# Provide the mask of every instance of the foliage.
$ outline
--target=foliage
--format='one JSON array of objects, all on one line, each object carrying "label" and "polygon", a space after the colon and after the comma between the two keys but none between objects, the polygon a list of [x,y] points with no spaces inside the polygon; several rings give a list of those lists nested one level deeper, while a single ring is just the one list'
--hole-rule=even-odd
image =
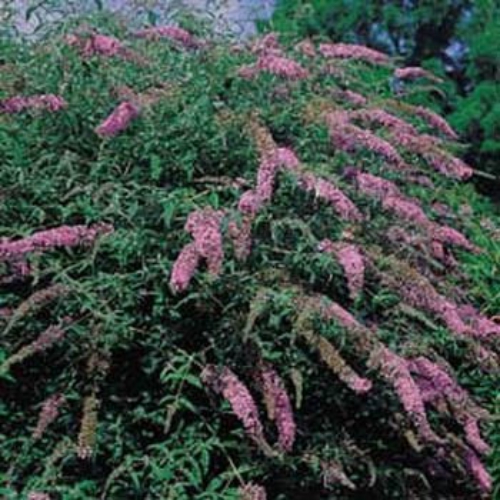
[{"label": "foliage", "polygon": [[[494,275],[500,264],[499,221],[490,204],[469,184],[449,179],[431,169],[422,155],[407,151],[388,126],[366,121],[358,111],[384,108],[422,133],[433,134],[432,151],[449,159],[461,147],[435,130],[394,95],[389,82],[393,66],[309,56],[269,37],[251,47],[170,33],[175,42],[154,36],[136,39],[109,18],[97,18],[33,44],[4,39],[0,80],[0,164],[2,183],[0,190],[0,419],[0,492],[5,499],[47,494],[53,499],[126,498],[234,499],[252,482],[265,486],[269,498],[479,498],[478,474],[467,468],[467,455],[474,452],[460,419],[480,418],[493,452],[486,460],[495,477],[500,471],[500,436],[479,405],[498,418],[498,329],[490,319],[500,308],[500,290]],[[482,313],[468,313],[494,332],[479,339],[473,327],[458,333],[447,327],[435,306],[430,312],[405,293],[405,285],[427,281],[432,292],[456,305],[474,304]],[[458,405],[440,393],[423,408],[410,409],[425,393],[408,371],[418,357],[426,357],[471,393]],[[366,269],[361,292],[348,289],[349,255],[343,265],[332,252],[318,252],[318,244],[325,239],[350,243],[362,253]],[[391,204],[358,190],[347,165],[392,180],[399,188]],[[448,224],[462,231],[482,252],[471,252],[441,241],[437,233]],[[175,265],[186,246],[199,264],[182,287],[172,279]],[[285,430],[280,419],[287,410],[286,398],[291,399],[296,433],[294,445],[276,446]],[[404,164],[396,165],[369,148],[382,139],[398,151]],[[396,203],[422,207],[420,224],[392,211]],[[346,194],[364,216],[343,220],[341,192]],[[346,89],[363,95],[367,103],[360,107],[348,103]],[[9,100],[42,94],[60,95],[56,110],[48,99]],[[138,112],[112,113],[125,100]],[[237,247],[246,226],[252,247]],[[390,237],[395,228],[411,238],[405,242]],[[345,136],[355,141],[348,147],[331,139]],[[111,113],[116,127],[98,127]],[[94,38],[97,30],[122,41]],[[263,182],[272,173],[270,191],[264,196]],[[262,380],[272,381],[275,403]],[[333,300],[356,317],[342,313]]]},{"label": "foliage", "polygon": [[453,81],[446,100],[442,96],[438,101],[440,109],[448,114],[452,123],[471,145],[468,155],[469,160],[483,169],[495,173],[499,154],[500,140],[498,107],[499,89],[499,48],[500,12],[498,2],[491,0],[482,0],[475,2],[461,0],[430,2],[395,1],[385,2],[377,1],[315,0],[308,2],[297,0],[280,0],[271,24],[272,29],[288,33],[298,33],[303,36],[314,36],[325,35],[335,41],[365,44],[401,57],[407,65],[421,65],[438,71],[441,75],[448,74]]}]

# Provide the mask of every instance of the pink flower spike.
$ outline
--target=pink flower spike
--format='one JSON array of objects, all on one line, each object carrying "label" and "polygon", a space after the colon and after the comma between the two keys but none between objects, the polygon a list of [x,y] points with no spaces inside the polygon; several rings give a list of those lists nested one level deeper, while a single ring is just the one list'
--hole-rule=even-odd
[{"label": "pink flower spike", "polygon": [[57,394],[45,400],[42,406],[42,410],[41,410],[36,428],[33,433],[33,439],[37,440],[41,438],[50,424],[57,418],[59,414],[60,408],[66,401],[65,396],[61,394]]},{"label": "pink flower spike", "polygon": [[47,494],[40,492],[35,492],[33,491],[28,494],[27,500],[51,500],[50,496]]},{"label": "pink flower spike", "polygon": [[480,490],[486,493],[491,492],[493,485],[492,479],[486,468],[477,455],[471,450],[469,450],[466,455],[466,463],[469,470],[476,481]]},{"label": "pink flower spike", "polygon": [[185,246],[177,258],[173,266],[170,281],[170,286],[175,293],[183,292],[187,289],[194,274],[197,268],[201,258],[197,251],[194,242]]},{"label": "pink flower spike", "polygon": [[29,253],[42,251],[58,247],[72,247],[80,245],[91,244],[101,235],[107,234],[113,232],[113,227],[108,224],[98,224],[89,227],[81,225],[71,226],[62,226],[52,229],[45,230],[37,232],[30,236],[19,240],[0,239],[0,261],[11,260],[15,260]]},{"label": "pink flower spike", "polygon": [[263,487],[254,483],[248,483],[243,486],[239,488],[239,500],[267,500],[267,496],[266,491]]},{"label": "pink flower spike", "polygon": [[67,105],[66,101],[60,96],[52,94],[40,94],[42,95],[26,96],[28,97],[17,96],[0,101],[0,111],[9,114],[13,114],[22,112],[26,110],[43,110],[51,112],[56,112],[68,106]]},{"label": "pink flower spike", "polygon": [[269,366],[265,366],[261,370],[258,377],[261,381],[266,400],[270,402],[273,410],[273,417],[276,423],[278,429],[279,439],[279,443],[282,450],[289,452],[291,451],[295,440],[296,427],[291,403],[283,382],[275,370]]},{"label": "pink flower spike", "polygon": [[258,60],[256,65],[258,69],[287,79],[294,80],[304,79],[309,76],[309,72],[298,63],[288,58],[275,55],[263,54]]},{"label": "pink flower spike", "polygon": [[120,104],[108,117],[108,118],[95,129],[96,133],[102,137],[113,137],[123,131],[128,127],[132,120],[136,118],[139,114],[139,108],[133,103],[127,101]]},{"label": "pink flower spike", "polygon": [[329,240],[323,240],[318,247],[318,251],[326,251],[335,255],[344,271],[347,281],[351,300],[357,298],[363,289],[365,268],[363,256],[358,246],[342,242],[334,243]]},{"label": "pink flower spike", "polygon": [[219,368],[213,365],[207,365],[203,370],[201,374],[201,380],[213,390],[217,393],[221,393],[231,406],[234,414],[242,423],[249,437],[260,443],[264,441],[263,433],[263,429],[255,402],[248,389],[228,367]]},{"label": "pink flower spike", "polygon": [[387,65],[390,60],[386,54],[369,48],[364,46],[352,44],[345,44],[341,43],[335,44],[329,44],[325,43],[319,45],[319,51],[324,57],[331,58],[359,59],[369,63],[381,65]]},{"label": "pink flower spike", "polygon": [[189,232],[193,237],[196,250],[198,254],[206,260],[207,264],[208,270],[212,275],[216,276],[220,274],[224,256],[222,237],[220,226],[224,213],[207,207],[207,209],[199,210],[193,212],[189,215],[185,225],[185,230]]},{"label": "pink flower spike", "polygon": [[398,68],[394,71],[394,75],[397,79],[404,80],[415,80],[421,78],[425,78],[432,81],[442,84],[443,80],[437,77],[430,72],[420,67],[406,67],[404,68]]}]

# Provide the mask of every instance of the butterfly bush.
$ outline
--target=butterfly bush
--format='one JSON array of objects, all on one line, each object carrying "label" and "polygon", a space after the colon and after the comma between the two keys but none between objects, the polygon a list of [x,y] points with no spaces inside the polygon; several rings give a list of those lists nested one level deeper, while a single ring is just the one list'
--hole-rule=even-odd
[{"label": "butterfly bush", "polygon": [[289,452],[292,450],[295,439],[296,431],[296,426],[291,403],[282,380],[274,369],[269,366],[264,366],[261,370],[258,377],[261,382],[263,391],[267,404],[271,419],[275,421],[278,431],[280,448],[284,451]]},{"label": "butterfly bush", "polygon": [[368,104],[368,99],[364,96],[359,93],[355,92],[351,90],[347,90],[338,92],[339,98],[344,100],[355,106],[364,106]]},{"label": "butterfly bush", "polygon": [[361,128],[349,123],[349,116],[344,112],[327,113],[326,122],[329,129],[330,137],[333,145],[341,150],[349,153],[354,152],[361,148],[371,151],[379,155],[398,168],[404,168],[406,164],[394,146],[387,141],[381,138],[369,131]]},{"label": "butterfly bush", "polygon": [[19,259],[30,253],[37,252],[42,252],[59,247],[64,247],[68,248],[83,245],[88,245],[94,242],[99,236],[113,232],[113,228],[110,224],[100,223],[92,226],[77,225],[73,226],[61,226],[56,228],[44,230],[35,233],[30,236],[20,239],[12,239],[4,238],[0,239],[0,261]]},{"label": "butterfly bush", "polygon": [[243,486],[239,488],[239,500],[267,500],[267,496],[266,491],[264,487],[254,483],[248,483]]},{"label": "butterfly bush", "polygon": [[298,178],[300,188],[301,186],[304,190],[314,192],[315,196],[331,205],[341,218],[347,221],[360,221],[364,218],[361,213],[354,203],[338,188],[332,183],[324,179],[317,177],[311,173],[300,174]]},{"label": "butterfly bush", "polygon": [[390,60],[386,54],[369,48],[364,46],[352,44],[345,44],[341,43],[335,44],[330,44],[324,43],[319,45],[319,52],[325,57],[330,58],[353,59],[357,59],[366,62],[378,65],[387,65]]},{"label": "butterfly bush", "polygon": [[35,492],[33,491],[29,493],[27,499],[30,500],[51,500],[51,497],[47,494],[40,492]]},{"label": "butterfly bush", "polygon": [[262,72],[266,72],[289,80],[299,80],[307,78],[310,73],[297,62],[283,56],[267,53],[260,56],[256,64],[255,65],[245,66],[239,69],[238,73],[242,78],[250,79]]},{"label": "butterfly bush", "polygon": [[340,242],[334,243],[328,239],[323,239],[318,246],[318,251],[332,253],[338,259],[339,263],[343,269],[346,277],[351,298],[354,299],[358,297],[362,291],[364,282],[364,276],[365,268],[363,256],[360,249],[357,245]]},{"label": "butterfly bush", "polygon": [[206,365],[201,374],[201,380],[215,392],[221,394],[229,403],[235,416],[242,422],[248,436],[259,444],[265,443],[263,428],[255,401],[247,388],[228,367],[219,368],[213,365]]},{"label": "butterfly bush", "polygon": [[20,113],[27,110],[39,110],[53,112],[59,111],[67,107],[67,104],[64,98],[60,96],[52,94],[39,94],[41,95],[23,96],[16,96],[9,98],[0,101],[0,112],[8,114],[13,114]]},{"label": "butterfly bush", "polygon": [[38,420],[37,425],[32,435],[34,439],[40,439],[43,435],[48,427],[56,420],[59,415],[60,410],[61,406],[65,403],[66,399],[64,395],[60,394],[55,394],[49,398],[43,403],[41,411]]},{"label": "butterfly bush", "polygon": [[394,75],[397,79],[404,80],[414,80],[418,79],[423,78],[433,81],[436,83],[441,83],[444,81],[437,77],[430,72],[420,67],[414,66],[410,66],[412,67],[396,68],[394,71]]},{"label": "butterfly bush", "polygon": [[466,454],[466,462],[469,469],[471,473],[475,479],[481,491],[487,493],[491,491],[493,486],[493,482],[491,477],[489,473],[484,465],[481,461],[479,457],[472,450],[468,450]]},{"label": "butterfly bush", "polygon": [[351,119],[358,120],[363,123],[376,124],[384,127],[390,130],[399,131],[403,131],[408,134],[413,134],[417,136],[418,132],[414,126],[404,120],[393,115],[381,108],[374,108],[370,109],[365,109],[351,112],[350,115]]},{"label": "butterfly bush", "polygon": [[95,130],[97,134],[102,137],[113,137],[117,135],[121,132],[127,129],[130,124],[139,114],[139,107],[131,102],[122,102]]},{"label": "butterfly bush", "polygon": [[422,106],[413,106],[413,112],[418,116],[426,120],[426,121],[430,126],[439,131],[449,138],[453,140],[458,140],[458,135],[452,128],[445,119],[436,113],[429,109]]}]

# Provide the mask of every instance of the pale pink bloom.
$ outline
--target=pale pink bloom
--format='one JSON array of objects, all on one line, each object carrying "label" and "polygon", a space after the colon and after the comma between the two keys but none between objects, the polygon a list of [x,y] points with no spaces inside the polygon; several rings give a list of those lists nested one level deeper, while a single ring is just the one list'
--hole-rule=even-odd
[{"label": "pale pink bloom", "polygon": [[309,57],[315,57],[316,55],[316,50],[314,45],[311,40],[307,39],[300,42],[295,45],[294,49],[303,55]]},{"label": "pale pink bloom", "polygon": [[413,111],[416,115],[421,117],[425,119],[430,126],[441,132],[448,137],[454,140],[458,139],[458,135],[451,127],[445,119],[433,111],[427,108],[420,106],[414,106]]},{"label": "pale pink bloom", "polygon": [[422,78],[428,79],[437,83],[441,83],[444,81],[437,77],[430,72],[420,67],[406,67],[404,68],[398,68],[394,71],[394,75],[397,79],[404,80],[414,80]]},{"label": "pale pink bloom", "polygon": [[319,51],[324,57],[333,58],[338,58],[357,59],[374,64],[387,65],[390,60],[388,56],[381,52],[360,45],[337,43],[339,44],[329,44],[325,43],[319,45]]},{"label": "pale pink bloom", "polygon": [[334,243],[329,240],[322,240],[318,246],[318,250],[334,254],[344,271],[346,277],[351,298],[354,299],[359,296],[363,288],[365,266],[363,256],[358,246],[351,244],[340,242]]},{"label": "pale pink bloom", "polygon": [[471,446],[480,454],[487,454],[492,450],[488,443],[485,442],[481,436],[477,417],[470,415],[468,415],[465,422],[464,427],[467,442]]},{"label": "pale pink bloom", "polygon": [[370,109],[365,109],[351,112],[350,114],[351,118],[361,120],[359,121],[380,125],[392,131],[403,131],[409,134],[418,134],[418,132],[414,126],[402,119],[395,116],[380,108],[372,108]]},{"label": "pale pink bloom", "polygon": [[159,26],[142,29],[134,33],[136,37],[149,39],[166,38],[179,44],[186,48],[196,48],[200,46],[199,41],[190,33],[186,30],[182,28],[174,26]]},{"label": "pale pink bloom", "polygon": [[330,137],[335,147],[347,152],[353,152],[361,148],[365,148],[380,155],[393,164],[400,168],[405,166],[405,162],[394,147],[390,143],[374,134],[370,131],[362,129],[349,123],[346,119],[345,114],[335,113],[329,113],[325,119],[329,128]]},{"label": "pale pink bloom", "polygon": [[121,54],[124,50],[123,44],[117,39],[113,37],[99,34],[97,34],[88,38],[88,39],[83,49],[83,56],[89,57],[97,54],[109,57],[115,56]]},{"label": "pale pink bloom", "polygon": [[139,114],[139,107],[131,102],[127,101],[120,104],[95,130],[98,135],[105,137],[111,137],[115,136],[126,129],[130,124]]},{"label": "pale pink bloom", "polygon": [[173,266],[170,281],[170,286],[174,292],[182,292],[187,289],[201,259],[200,255],[197,251],[194,243],[190,243],[184,247],[178,256]]},{"label": "pale pink bloom", "polygon": [[307,173],[299,175],[299,183],[301,187],[307,191],[313,191],[317,197],[325,201],[332,206],[342,219],[350,221],[359,221],[363,218],[361,213],[351,200],[338,188],[331,183],[323,179],[315,177],[314,174]]},{"label": "pale pink bloom", "polygon": [[321,462],[323,484],[326,489],[336,484],[339,484],[351,490],[356,490],[356,487],[352,481],[348,478],[343,469],[340,463],[333,461]]},{"label": "pale pink bloom", "polygon": [[396,142],[411,152],[422,156],[426,162],[430,165],[437,171],[448,177],[464,180],[470,178],[473,174],[473,169],[461,160],[448,153],[441,150],[437,147],[435,138],[427,135],[422,135],[416,136],[408,134],[403,131],[394,131],[393,136]]},{"label": "pale pink bloom", "polygon": [[11,114],[19,113],[28,110],[43,110],[53,112],[59,111],[67,106],[66,101],[60,96],[52,94],[39,94],[41,95],[23,96],[17,96],[5,99],[0,102],[0,112]]},{"label": "pale pink bloom", "polygon": [[231,406],[232,410],[235,415],[242,423],[249,437],[261,443],[264,439],[263,434],[263,429],[255,402],[248,389],[228,367],[219,368],[213,365],[207,365],[203,370],[201,374],[202,381],[209,386],[217,393],[221,393]]},{"label": "pale pink bloom", "polygon": [[220,226],[224,215],[222,211],[218,211],[208,208],[207,209],[199,210],[193,212],[189,215],[185,225],[185,230],[189,232],[193,237],[196,250],[200,256],[206,260],[209,273],[216,275],[220,274],[224,256],[221,230]]},{"label": "pale pink bloom", "polygon": [[29,345],[29,349],[31,349],[35,352],[42,352],[48,349],[57,342],[62,339],[65,335],[65,330],[59,326],[53,325],[45,330],[38,338]]},{"label": "pale pink bloom", "polygon": [[250,254],[252,243],[251,235],[252,223],[252,217],[244,217],[240,225],[234,220],[229,222],[228,227],[228,232],[233,244],[236,258],[241,261],[246,260]]},{"label": "pale pink bloom", "polygon": [[466,463],[471,473],[475,479],[481,491],[487,493],[491,491],[493,486],[492,479],[486,468],[477,455],[472,450],[468,450],[466,457]]},{"label": "pale pink bloom", "polygon": [[30,492],[28,495],[27,500],[51,500],[50,496],[47,494],[40,492]]},{"label": "pale pink bloom", "polygon": [[248,483],[243,486],[239,488],[239,500],[267,500],[267,496],[265,488],[257,484],[253,483]]},{"label": "pale pink bloom", "polygon": [[284,451],[291,451],[295,440],[296,426],[291,403],[283,382],[275,370],[268,366],[264,366],[257,377],[261,382],[263,391],[273,410],[273,418],[276,423],[278,431],[280,448]]},{"label": "pale pink bloom", "polygon": [[272,32],[267,34],[260,38],[257,38],[252,44],[250,48],[251,52],[255,54],[272,54],[279,55],[282,51],[278,39],[278,34]]},{"label": "pale pink bloom", "polygon": [[438,241],[443,243],[461,247],[467,250],[476,252],[479,251],[465,236],[458,231],[448,226],[441,226],[434,224],[432,228],[432,237]]},{"label": "pale pink bloom", "polygon": [[64,395],[60,394],[56,394],[44,401],[38,420],[37,425],[33,433],[33,439],[40,439],[43,435],[48,427],[59,415],[60,407],[64,404],[66,400]]},{"label": "pale pink bloom", "polygon": [[250,80],[257,76],[260,72],[259,68],[255,65],[245,65],[238,69],[237,74],[239,76],[245,79]]},{"label": "pale pink bloom", "polygon": [[500,324],[495,323],[495,322],[479,313],[472,305],[465,305],[458,308],[458,314],[463,321],[469,325],[472,337],[484,338],[493,335],[500,335]]},{"label": "pale pink bloom", "polygon": [[400,218],[410,223],[418,225],[422,227],[427,228],[431,222],[428,218],[423,210],[417,202],[397,196],[390,196],[382,199],[382,204],[383,208],[393,213]]},{"label": "pale pink bloom", "polygon": [[78,225],[74,226],[62,226],[52,229],[45,230],[37,232],[30,236],[17,240],[10,240],[6,238],[0,239],[0,261],[5,260],[15,260],[31,252],[39,252],[58,247],[71,247],[93,243],[98,236],[109,233],[113,231],[113,227],[108,224],[97,224],[93,226]]},{"label": "pale pink bloom", "polygon": [[238,206],[238,210],[244,214],[255,216],[263,204],[263,199],[253,190],[246,190],[241,196],[239,200]]},{"label": "pale pink bloom", "polygon": [[356,92],[349,90],[344,90],[346,91],[341,91],[339,92],[339,96],[355,106],[365,106],[368,102],[367,98],[360,94]]},{"label": "pale pink bloom", "polygon": [[353,170],[353,173],[355,177],[358,188],[362,193],[368,196],[382,199],[389,196],[396,197],[401,197],[402,194],[398,187],[392,182],[383,178],[368,173],[364,173],[359,171]]},{"label": "pale pink bloom", "polygon": [[272,74],[292,80],[303,79],[309,77],[309,72],[305,69],[297,62],[282,56],[272,55],[267,53],[259,57],[256,65],[259,70],[268,72]]},{"label": "pale pink bloom", "polygon": [[346,328],[351,328],[360,329],[364,327],[347,311],[338,304],[330,300],[318,299],[316,305],[321,314],[324,319],[328,320],[333,319],[337,321],[340,325]]},{"label": "pale pink bloom", "polygon": [[409,368],[407,360],[399,356],[383,346],[373,354],[370,363],[379,368],[381,373],[384,377],[394,388],[403,407],[424,440],[435,442],[441,442],[441,440],[433,431],[427,419],[423,398],[418,386],[412,377]]},{"label": "pale pink bloom", "polygon": [[290,170],[294,170],[299,166],[299,161],[293,151],[288,148],[277,148],[270,153],[265,155],[259,167],[257,175],[257,182],[256,193],[262,202],[266,202],[270,200],[273,193],[275,177],[281,167]]}]

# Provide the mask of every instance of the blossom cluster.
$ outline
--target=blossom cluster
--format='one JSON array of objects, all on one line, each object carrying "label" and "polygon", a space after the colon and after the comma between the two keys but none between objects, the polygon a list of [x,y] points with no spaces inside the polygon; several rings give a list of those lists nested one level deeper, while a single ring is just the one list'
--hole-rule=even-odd
[{"label": "blossom cluster", "polygon": [[67,104],[63,97],[52,94],[39,94],[41,95],[23,96],[14,96],[0,101],[0,112],[11,114],[20,113],[27,110],[42,110],[51,112],[55,112],[59,111],[67,106]]},{"label": "blossom cluster", "polygon": [[50,424],[55,421],[58,416],[60,411],[60,407],[65,403],[66,399],[64,395],[60,394],[55,394],[49,398],[43,403],[41,411],[38,420],[37,425],[33,433],[33,439],[40,439],[43,435]]},{"label": "blossom cluster", "polygon": [[113,111],[95,130],[97,134],[103,137],[111,137],[115,136],[126,129],[130,124],[139,114],[139,107],[135,104],[126,100],[116,107]]},{"label": "blossom cluster", "polygon": [[191,213],[188,218],[185,225],[185,230],[191,234],[194,241],[185,246],[177,258],[173,266],[170,281],[170,285],[175,292],[180,292],[186,290],[198,266],[202,259],[206,261],[208,270],[211,274],[216,276],[220,273],[224,257],[222,236],[220,227],[223,216],[223,212],[209,208],[201,210],[197,210]]},{"label": "blossom cluster", "polygon": [[411,67],[396,68],[394,72],[394,77],[400,80],[414,80],[418,79],[423,78],[433,81],[436,83],[441,83],[444,81],[437,77],[429,71],[417,66],[409,66]]},{"label": "blossom cluster", "polygon": [[364,259],[360,249],[357,245],[343,242],[333,242],[328,239],[323,239],[318,246],[318,251],[331,253],[338,259],[339,263],[343,269],[346,277],[351,299],[356,299],[360,294],[363,288],[364,282],[364,276],[365,268]]},{"label": "blossom cluster", "polygon": [[284,451],[291,451],[295,440],[296,430],[296,426],[291,403],[283,382],[276,371],[271,366],[267,365],[262,367],[257,377],[261,383],[270,419],[275,421],[278,431],[280,448]]},{"label": "blossom cluster", "polygon": [[21,258],[27,254],[34,252],[42,252],[46,250],[58,247],[66,247],[68,248],[81,245],[87,245],[93,243],[99,236],[113,232],[113,227],[108,224],[100,223],[92,226],[79,225],[69,226],[66,225],[51,229],[39,231],[25,238],[12,240],[7,238],[0,239],[0,261],[9,261]]},{"label": "blossom cluster", "polygon": [[248,389],[228,367],[219,368],[213,365],[207,365],[203,370],[201,376],[202,381],[211,388],[214,392],[219,393],[228,401],[234,414],[242,423],[249,437],[261,445],[265,442],[263,429],[256,403],[253,398]]},{"label": "blossom cluster", "polygon": [[370,63],[380,65],[387,65],[390,59],[386,54],[364,46],[352,44],[346,44],[342,43],[332,44],[324,43],[319,45],[319,52],[325,57],[330,58],[353,59],[361,60]]}]

